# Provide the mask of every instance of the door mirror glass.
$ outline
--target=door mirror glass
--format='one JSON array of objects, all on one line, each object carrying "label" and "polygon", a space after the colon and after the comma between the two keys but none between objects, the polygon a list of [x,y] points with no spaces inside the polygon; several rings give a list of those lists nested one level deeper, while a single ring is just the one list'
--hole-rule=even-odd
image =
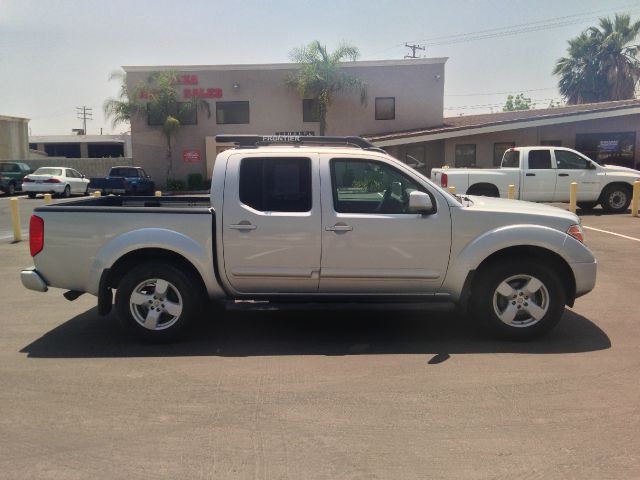
[{"label": "door mirror glass", "polygon": [[433,204],[430,196],[426,193],[419,191],[412,191],[409,195],[409,210],[413,211],[417,213],[432,213],[433,209]]}]

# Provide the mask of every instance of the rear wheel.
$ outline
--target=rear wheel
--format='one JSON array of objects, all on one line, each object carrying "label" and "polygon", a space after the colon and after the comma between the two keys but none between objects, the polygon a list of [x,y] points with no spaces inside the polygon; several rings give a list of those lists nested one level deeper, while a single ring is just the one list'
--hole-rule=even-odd
[{"label": "rear wheel", "polygon": [[36,193],[30,192],[29,191],[28,196],[30,199],[34,199],[36,197]]},{"label": "rear wheel", "polygon": [[70,186],[68,185],[66,185],[64,190],[62,194],[62,197],[65,198],[69,198],[71,193]]},{"label": "rear wheel", "polygon": [[488,184],[476,184],[478,185],[473,185],[465,192],[469,195],[474,195],[492,197],[496,198],[500,196],[499,191],[494,185]]},{"label": "rear wheel", "polygon": [[175,265],[156,262],[147,262],[134,268],[127,273],[118,286],[116,297],[116,308],[120,322],[128,330],[143,340],[164,342],[178,339],[187,329],[199,309],[201,301],[199,294],[201,290],[192,278]]},{"label": "rear wheel", "polygon": [[498,336],[513,340],[531,340],[544,334],[553,328],[559,321],[564,311],[566,296],[564,286],[551,267],[531,260],[506,259],[498,263],[493,264],[480,273],[475,285],[473,301],[475,309],[488,329]]},{"label": "rear wheel", "polygon": [[608,185],[603,191],[601,196],[600,203],[605,210],[611,213],[621,213],[626,212],[631,201],[631,187],[622,184]]},{"label": "rear wheel", "polygon": [[14,195],[16,190],[16,185],[13,183],[9,183],[6,192],[8,195]]}]

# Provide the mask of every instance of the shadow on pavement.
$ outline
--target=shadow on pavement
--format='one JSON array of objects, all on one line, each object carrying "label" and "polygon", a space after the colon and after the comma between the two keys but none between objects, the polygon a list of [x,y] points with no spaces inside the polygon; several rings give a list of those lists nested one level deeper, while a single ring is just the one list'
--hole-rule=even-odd
[{"label": "shadow on pavement", "polygon": [[99,317],[94,308],[57,327],[25,347],[20,351],[36,358],[143,357],[168,356],[253,356],[304,355],[411,354],[433,354],[429,364],[443,363],[453,354],[478,353],[513,353],[538,354],[587,352],[610,348],[611,343],[604,331],[587,319],[571,311],[567,311],[559,325],[547,336],[531,342],[508,342],[488,338],[457,314],[425,311],[353,311],[349,310],[313,311],[224,312],[215,320],[199,322],[187,339],[175,344],[144,344],[129,336],[117,324],[114,317]]}]

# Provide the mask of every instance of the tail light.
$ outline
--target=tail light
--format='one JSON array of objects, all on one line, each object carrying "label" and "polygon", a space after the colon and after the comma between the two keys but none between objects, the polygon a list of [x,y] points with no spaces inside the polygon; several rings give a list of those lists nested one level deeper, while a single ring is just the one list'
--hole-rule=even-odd
[{"label": "tail light", "polygon": [[56,178],[52,178],[44,181],[44,183],[60,183],[62,182],[58,179]]},{"label": "tail light", "polygon": [[41,252],[44,246],[44,220],[36,215],[32,215],[30,219],[29,235],[30,245],[30,253],[32,257],[36,256],[40,252]]},{"label": "tail light", "polygon": [[441,187],[446,188],[448,187],[448,175],[445,173],[443,173],[442,172],[440,181]]},{"label": "tail light", "polygon": [[27,177],[24,177],[22,181],[24,182],[22,183],[31,183],[35,181]]}]

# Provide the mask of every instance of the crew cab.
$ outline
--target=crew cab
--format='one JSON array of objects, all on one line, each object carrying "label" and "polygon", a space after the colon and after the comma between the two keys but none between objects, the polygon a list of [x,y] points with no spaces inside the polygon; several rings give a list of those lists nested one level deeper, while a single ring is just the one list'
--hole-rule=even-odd
[{"label": "crew cab", "polygon": [[584,244],[579,218],[572,213],[546,205],[493,198],[453,195],[360,137],[298,137],[219,135],[216,141],[238,145],[219,154],[214,166],[210,197],[106,197],[67,201],[35,208],[30,225],[30,248],[35,266],[20,272],[24,287],[43,292],[52,287],[69,290],[64,295],[70,300],[85,292],[98,296],[98,313],[107,314],[113,306],[113,289],[118,318],[127,329],[148,340],[168,340],[180,335],[207,302],[267,301],[281,302],[454,302],[500,336],[528,340],[548,331],[560,320],[565,307],[594,288],[597,262]]},{"label": "crew cab", "polygon": [[90,179],[89,186],[89,191],[99,191],[103,194],[124,194],[128,195],[145,194],[153,194],[155,186],[151,179],[141,167],[118,166],[111,168],[107,177],[94,177]]},{"label": "crew cab", "polygon": [[23,178],[32,171],[28,165],[22,162],[2,161],[0,164],[0,189],[7,194],[12,195],[14,194],[16,190],[20,190],[22,187]]},{"label": "crew cab", "polygon": [[507,197],[509,185],[515,185],[515,198],[535,202],[568,202],[570,194],[570,183],[577,182],[577,205],[583,209],[591,209],[600,203],[605,210],[616,213],[626,212],[631,201],[633,182],[640,179],[640,171],[618,166],[600,165],[578,152],[569,148],[536,146],[512,148],[505,152],[499,169],[454,168],[437,168],[432,170],[431,179],[444,188],[454,186],[456,192],[497,197]]}]

